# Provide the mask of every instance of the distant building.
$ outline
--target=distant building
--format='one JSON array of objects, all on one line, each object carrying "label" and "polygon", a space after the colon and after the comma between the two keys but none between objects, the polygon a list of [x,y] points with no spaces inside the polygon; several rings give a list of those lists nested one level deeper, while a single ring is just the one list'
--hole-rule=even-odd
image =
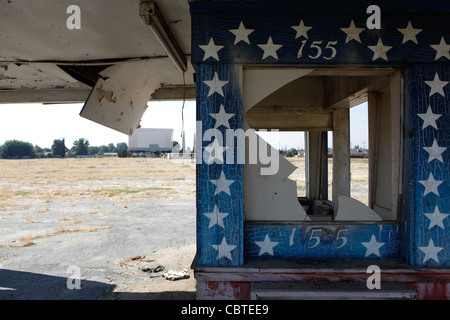
[{"label": "distant building", "polygon": [[159,152],[170,152],[173,147],[173,129],[166,129],[144,128],[136,129],[133,135],[129,137],[128,150],[132,153]]}]

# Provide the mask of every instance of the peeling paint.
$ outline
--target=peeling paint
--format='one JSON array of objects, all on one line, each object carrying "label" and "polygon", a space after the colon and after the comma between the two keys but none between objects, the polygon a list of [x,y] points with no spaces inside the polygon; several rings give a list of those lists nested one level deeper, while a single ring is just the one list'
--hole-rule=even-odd
[{"label": "peeling paint", "polygon": [[102,86],[99,86],[101,87],[96,89],[98,94],[99,102],[100,103],[104,97],[107,101],[114,103],[116,103],[117,99],[116,97],[113,97],[113,92],[110,91],[106,91],[102,89]]}]

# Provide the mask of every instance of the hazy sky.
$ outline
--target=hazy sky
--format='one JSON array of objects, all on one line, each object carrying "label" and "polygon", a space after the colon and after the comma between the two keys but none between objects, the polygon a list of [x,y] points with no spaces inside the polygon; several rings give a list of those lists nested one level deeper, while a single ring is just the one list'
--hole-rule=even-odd
[{"label": "hazy sky", "polygon": [[[37,145],[50,148],[54,139],[60,139],[65,138],[66,147],[70,148],[75,140],[82,138],[88,139],[91,146],[107,145],[109,143],[128,142],[128,136],[78,116],[84,104],[76,104],[0,104],[0,145],[7,140],[17,139]],[[174,128],[173,139],[181,143],[181,117],[182,101],[174,102],[151,102],[141,121],[141,127],[146,128]],[[351,109],[351,145],[368,146],[367,119],[367,102],[357,107]],[[195,129],[195,101],[186,101],[184,109],[184,113],[186,137],[186,145],[192,148]],[[289,133],[280,134],[280,148],[304,148],[304,138],[303,133]]]}]

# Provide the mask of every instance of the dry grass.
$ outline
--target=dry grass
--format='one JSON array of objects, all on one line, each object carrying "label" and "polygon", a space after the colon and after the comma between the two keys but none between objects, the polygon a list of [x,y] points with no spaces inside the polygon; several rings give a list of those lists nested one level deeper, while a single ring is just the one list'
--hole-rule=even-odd
[{"label": "dry grass", "polygon": [[19,238],[20,243],[16,243],[17,241],[11,244],[0,244],[0,247],[15,248],[25,247],[30,246],[35,244],[33,240],[50,237],[52,236],[70,233],[79,232],[93,232],[108,229],[112,227],[112,226],[89,227],[85,228],[78,227],[69,229],[61,225],[55,229],[55,231],[42,234],[34,234],[30,233],[30,234]]},{"label": "dry grass", "polygon": [[43,159],[21,160],[0,160],[0,210],[4,211],[21,210],[28,209],[23,207],[17,208],[17,200],[24,199],[42,200],[48,204],[56,199],[72,197],[107,198],[136,199],[141,198],[149,201],[168,198],[167,190],[177,189],[177,198],[190,198],[195,196],[195,164],[159,159],[114,158],[110,159],[93,159]]},{"label": "dry grass", "polygon": [[[128,212],[134,203],[154,201],[166,201],[195,198],[195,164],[181,160],[117,158],[109,159],[45,159],[23,160],[0,160],[0,220],[15,219],[16,223],[23,223],[37,225],[45,219],[57,226],[54,231],[41,234],[30,234],[26,236],[11,235],[7,229],[0,230],[0,238],[13,237],[17,239],[5,244],[0,244],[0,247],[22,247],[32,245],[36,239],[72,232],[92,232],[105,229],[112,226],[89,227],[82,224],[96,218],[105,219],[110,212],[101,206],[94,206],[85,212],[65,211],[65,208],[73,208],[80,202],[109,201],[113,204],[121,202],[120,207],[123,212]],[[351,187],[353,197],[367,204],[368,199],[368,159],[351,159],[352,182]],[[305,196],[305,158],[288,158],[298,169],[289,177],[297,182],[298,196]],[[332,181],[332,160],[329,159],[329,196],[331,199]],[[61,222],[72,224],[72,227],[62,227]]]}]

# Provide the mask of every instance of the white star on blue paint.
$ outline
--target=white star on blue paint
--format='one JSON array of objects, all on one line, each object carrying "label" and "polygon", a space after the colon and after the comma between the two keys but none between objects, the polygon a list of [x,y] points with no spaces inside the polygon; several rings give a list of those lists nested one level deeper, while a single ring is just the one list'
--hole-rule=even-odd
[{"label": "white star on blue paint", "polygon": [[424,213],[424,214],[430,221],[429,228],[427,229],[430,229],[435,226],[437,226],[445,230],[444,223],[443,225],[443,220],[449,216],[449,214],[444,214],[440,212],[438,206],[436,206],[434,212],[432,213]]},{"label": "white star on blue paint", "polygon": [[208,229],[214,227],[212,226],[217,225],[225,229],[223,219],[228,216],[229,213],[221,213],[217,205],[215,205],[214,208],[213,212],[208,213],[204,213],[204,215],[208,217],[210,220],[209,224]]},{"label": "white star on blue paint", "polygon": [[247,44],[251,44],[250,43],[248,36],[255,30],[253,29],[246,29],[242,21],[241,21],[238,29],[230,29],[229,31],[235,35],[235,39],[234,44],[235,45],[241,41],[246,42]]},{"label": "white star on blue paint", "polygon": [[433,175],[434,174],[430,173],[428,180],[419,180],[418,182],[424,186],[425,187],[424,196],[428,194],[429,193],[433,193],[439,196],[438,187],[439,185],[443,183],[443,181],[441,180],[435,180]]},{"label": "white star on blue paint", "polygon": [[228,81],[223,80],[219,80],[219,78],[217,72],[215,72],[212,80],[207,80],[203,81],[204,83],[210,87],[209,94],[208,92],[208,97],[215,93],[217,93],[221,95],[222,96],[224,96],[223,89],[223,88],[227,83],[228,85]]},{"label": "white star on blue paint", "polygon": [[441,81],[439,76],[436,72],[433,80],[431,81],[425,81],[426,84],[431,88],[429,96],[431,96],[436,93],[438,93],[442,96],[445,97],[445,93],[443,89],[447,84],[448,86],[449,81]]},{"label": "white star on blue paint", "polygon": [[223,237],[221,244],[215,245],[211,245],[214,249],[218,251],[217,257],[216,259],[218,260],[223,257],[225,257],[231,261],[232,261],[231,251],[235,249],[236,247],[236,245],[229,245],[227,242],[225,237]]},{"label": "white star on blue paint", "polygon": [[422,263],[424,263],[430,259],[434,260],[435,262],[439,263],[438,253],[444,248],[440,247],[436,247],[434,244],[433,238],[432,240],[431,238],[427,247],[419,247],[419,248],[425,255]]},{"label": "white star on blue paint", "polygon": [[212,142],[212,143],[205,147],[205,150],[209,153],[209,157],[206,161],[206,158],[205,161],[207,164],[211,164],[214,162],[217,164],[223,164],[224,161],[223,156],[223,152],[229,147],[224,147],[220,145],[217,138]]},{"label": "white star on blue paint", "polygon": [[230,192],[230,185],[234,183],[236,181],[234,180],[227,180],[225,175],[223,171],[222,171],[220,175],[220,178],[215,180],[210,180],[210,182],[216,186],[215,195],[219,194],[220,192],[224,192],[229,195],[231,195]]},{"label": "white star on blue paint", "polygon": [[435,159],[443,163],[442,153],[446,151],[446,147],[439,147],[435,138],[431,147],[423,147],[423,149],[429,153],[429,156],[428,163]]},{"label": "white star on blue paint", "polygon": [[269,237],[267,233],[264,240],[265,241],[255,241],[255,242],[260,248],[259,256],[263,255],[264,253],[268,253],[268,254],[273,256],[274,255],[273,250],[273,248],[279,244],[279,242],[272,242]]},{"label": "white star on blue paint", "polygon": [[213,38],[211,36],[209,43],[206,45],[199,45],[199,46],[205,53],[203,58],[203,62],[204,61],[210,57],[214,58],[215,60],[219,61],[218,52],[220,50],[225,46],[216,45],[214,42]]},{"label": "white star on blue paint", "polygon": [[441,114],[434,114],[432,111],[431,106],[429,106],[426,113],[422,114],[418,114],[418,115],[423,121],[422,129],[424,129],[428,127],[428,126],[432,126],[433,128],[438,129],[436,122],[441,116]]},{"label": "white star on blue paint", "polygon": [[367,257],[372,254],[376,255],[376,256],[380,257],[380,253],[379,250],[385,243],[379,242],[377,242],[375,235],[372,235],[370,241],[368,242],[362,242],[362,245],[366,247],[367,250],[366,251],[365,257]]}]

